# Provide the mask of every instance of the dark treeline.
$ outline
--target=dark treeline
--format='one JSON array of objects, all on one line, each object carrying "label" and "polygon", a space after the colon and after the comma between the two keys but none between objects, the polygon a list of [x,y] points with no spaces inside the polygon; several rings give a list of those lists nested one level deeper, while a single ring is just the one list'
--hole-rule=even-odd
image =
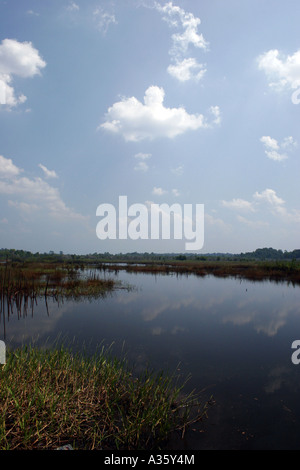
[{"label": "dark treeline", "polygon": [[0,251],[0,262],[10,261],[11,262],[44,262],[63,263],[67,262],[88,263],[100,261],[117,262],[125,261],[128,262],[145,262],[153,261],[157,262],[172,261],[189,261],[187,260],[196,261],[220,261],[254,261],[273,261],[296,260],[300,260],[300,249],[296,249],[290,252],[271,248],[261,248],[254,250],[256,251],[237,254],[225,253],[210,253],[206,254],[188,253],[181,254],[175,253],[166,253],[162,254],[156,253],[137,253],[139,252],[111,254],[107,252],[103,253],[95,253],[83,255],[75,254],[65,254],[61,251],[58,253],[51,251],[47,253],[32,252],[23,250],[9,249],[2,248]]}]

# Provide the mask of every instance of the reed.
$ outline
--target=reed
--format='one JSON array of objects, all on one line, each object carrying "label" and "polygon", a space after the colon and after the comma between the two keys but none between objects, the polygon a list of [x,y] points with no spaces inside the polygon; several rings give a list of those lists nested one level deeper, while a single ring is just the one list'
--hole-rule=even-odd
[{"label": "reed", "polygon": [[0,368],[0,450],[11,450],[54,449],[67,443],[71,444],[74,449],[99,450],[112,450],[160,449],[174,431],[183,433],[188,425],[202,420],[206,415],[209,402],[201,404],[198,397],[193,394],[186,396],[182,394],[182,387],[174,385],[173,379],[160,374],[146,373],[136,378],[124,360],[117,360],[102,348],[92,358],[82,353],[73,353],[67,348],[62,346],[51,349],[38,349],[33,346],[25,346],[14,351],[8,351],[6,364]]},{"label": "reed", "polygon": [[83,297],[90,298],[104,297],[115,289],[121,287],[117,281],[109,279],[102,279],[99,275],[94,272],[90,271],[87,276],[83,276],[81,269],[68,266],[49,264],[39,264],[29,263],[22,265],[10,263],[6,263],[0,267],[0,314],[7,310],[8,314],[12,313],[15,308],[19,315],[22,311],[26,313],[28,308],[33,308],[39,298],[43,297],[46,301],[51,298],[57,301],[71,298],[77,300]]}]

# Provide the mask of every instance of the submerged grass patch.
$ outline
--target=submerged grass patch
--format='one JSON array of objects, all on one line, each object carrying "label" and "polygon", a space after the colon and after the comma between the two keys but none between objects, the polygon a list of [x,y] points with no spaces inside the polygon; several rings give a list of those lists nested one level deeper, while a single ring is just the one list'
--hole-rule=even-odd
[{"label": "submerged grass patch", "polygon": [[78,301],[84,299],[89,299],[104,298],[117,289],[124,288],[128,290],[130,286],[123,286],[121,282],[111,279],[103,279],[93,269],[86,270],[82,267],[78,266],[38,264],[30,263],[22,265],[11,263],[5,263],[0,268],[0,315],[6,311],[8,315],[15,310],[20,314],[32,309],[39,299],[44,298],[48,310],[47,300],[52,299],[56,301],[62,301],[66,299],[70,299]]},{"label": "submerged grass patch", "polygon": [[77,296],[93,296],[113,290],[114,287],[118,287],[118,283],[111,279],[101,279],[95,272],[91,272],[87,275],[83,275],[83,271],[79,267],[73,268],[67,266],[45,265],[37,265],[30,264],[22,266],[15,266],[12,264],[6,264],[0,267],[0,289],[1,297],[5,297],[9,299],[15,299],[17,296],[30,297],[34,298],[40,296],[53,297],[62,296],[60,297]]},{"label": "submerged grass patch", "polygon": [[193,394],[187,396],[182,394],[182,386],[174,386],[173,379],[162,374],[147,373],[136,378],[125,362],[115,359],[102,349],[92,357],[72,352],[63,346],[48,350],[25,346],[14,351],[7,351],[7,363],[0,367],[0,450],[31,449],[54,449],[69,442],[76,449],[130,450],[160,448],[173,432],[177,431],[183,433],[188,425],[202,419],[206,414],[208,403],[201,404],[198,398]]}]

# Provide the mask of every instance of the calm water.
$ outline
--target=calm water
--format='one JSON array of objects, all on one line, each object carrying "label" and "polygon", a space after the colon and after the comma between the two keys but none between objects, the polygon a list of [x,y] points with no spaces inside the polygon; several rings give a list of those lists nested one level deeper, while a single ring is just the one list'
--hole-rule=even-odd
[{"label": "calm water", "polygon": [[21,317],[14,313],[4,320],[2,313],[0,325],[0,338],[13,347],[32,340],[39,344],[52,343],[60,334],[80,345],[84,343],[92,350],[98,344],[113,345],[113,352],[117,355],[124,353],[139,373],[148,366],[153,369],[177,372],[184,378],[191,374],[186,390],[202,391],[204,401],[212,395],[217,403],[209,410],[208,418],[198,427],[188,433],[185,440],[170,444],[171,448],[193,449],[300,449],[300,366],[294,365],[291,360],[293,340],[300,339],[300,288],[285,283],[253,282],[207,277],[120,273],[104,275],[119,279],[135,287],[131,290],[118,290],[104,299],[80,302],[65,302],[59,305],[51,301],[48,305],[48,312],[43,301]]}]

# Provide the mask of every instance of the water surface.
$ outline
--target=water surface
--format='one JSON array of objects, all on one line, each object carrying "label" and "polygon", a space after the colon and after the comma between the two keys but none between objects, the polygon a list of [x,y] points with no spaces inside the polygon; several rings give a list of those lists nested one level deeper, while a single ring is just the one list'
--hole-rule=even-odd
[{"label": "water surface", "polygon": [[43,300],[20,316],[15,312],[8,317],[1,314],[0,338],[13,347],[34,340],[38,345],[51,344],[59,335],[70,340],[74,338],[78,348],[84,343],[92,351],[97,344],[112,345],[112,351],[117,355],[125,354],[138,373],[146,368],[176,372],[183,378],[191,376],[186,386],[187,391],[194,389],[202,391],[203,399],[208,399],[212,394],[216,404],[209,409],[208,419],[188,433],[184,441],[169,443],[173,448],[200,449],[300,449],[300,404],[299,400],[300,366],[294,365],[291,360],[293,340],[300,339],[300,288],[286,283],[276,283],[268,281],[253,282],[218,278],[212,276],[200,277],[171,274],[167,275],[138,274],[121,271],[117,273],[104,273],[103,276],[116,278],[133,286],[132,290],[120,289],[103,299],[80,301],[48,302],[48,310]]}]

